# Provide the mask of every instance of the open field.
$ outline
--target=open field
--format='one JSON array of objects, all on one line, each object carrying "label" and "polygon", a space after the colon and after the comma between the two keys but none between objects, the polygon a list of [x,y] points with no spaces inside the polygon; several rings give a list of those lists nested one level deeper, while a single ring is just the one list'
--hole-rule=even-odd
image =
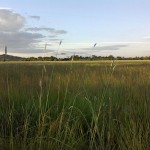
[{"label": "open field", "polygon": [[114,149],[127,150],[131,149],[148,150],[150,149],[150,61],[115,61],[113,64],[112,61],[106,61],[70,62],[34,62],[0,62],[0,149],[15,149],[22,150],[31,149],[54,150],[59,149],[68,150],[73,149],[80,150],[109,150]]}]

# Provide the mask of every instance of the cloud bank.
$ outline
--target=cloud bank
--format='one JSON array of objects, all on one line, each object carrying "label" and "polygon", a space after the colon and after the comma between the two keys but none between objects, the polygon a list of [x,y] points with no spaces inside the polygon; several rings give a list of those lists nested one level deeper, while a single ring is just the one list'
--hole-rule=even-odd
[{"label": "cloud bank", "polygon": [[[6,44],[8,48],[8,52],[19,53],[41,53],[43,52],[43,48],[44,46],[40,44],[43,42],[47,39],[51,39],[51,41],[57,41],[59,35],[65,34],[68,32],[64,30],[58,30],[54,28],[46,27],[45,28],[41,27],[33,27],[25,28],[25,27],[27,20],[25,17],[20,14],[15,12],[11,9],[4,8],[0,8],[0,46],[2,49]],[[30,18],[38,20],[40,20],[40,16],[30,16]],[[43,34],[42,32],[44,31],[48,33],[47,34]],[[47,50],[46,52],[51,52],[51,50]]]},{"label": "cloud bank", "polygon": [[31,28],[27,28],[24,30],[29,31],[35,32],[44,31],[49,32],[51,34],[55,35],[66,34],[67,32],[68,31],[62,30],[57,30],[53,28],[51,28],[43,27],[45,28],[41,27],[43,28],[37,27],[33,27]]},{"label": "cloud bank", "polygon": [[129,45],[110,45],[106,46],[99,46],[94,48],[94,51],[102,51],[100,50],[104,51],[115,50],[119,50],[121,48],[127,47]]},{"label": "cloud bank", "polygon": [[11,49],[14,48],[28,48],[32,46],[32,44],[39,42],[41,38],[43,38],[45,37],[41,34],[36,33],[32,34],[34,33],[20,32],[0,32],[0,43],[9,46],[7,47],[11,47]]},{"label": "cloud bank", "polygon": [[36,20],[40,20],[40,16],[28,16],[31,18]]}]

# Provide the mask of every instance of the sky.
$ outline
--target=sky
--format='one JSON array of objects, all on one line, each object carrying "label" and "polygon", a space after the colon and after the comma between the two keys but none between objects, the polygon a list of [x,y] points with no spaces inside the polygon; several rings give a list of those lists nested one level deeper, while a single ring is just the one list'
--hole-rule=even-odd
[{"label": "sky", "polygon": [[[76,54],[76,55],[87,56],[95,55],[100,56],[108,56],[110,55],[126,57],[147,56],[150,56],[150,2],[149,0],[128,0],[124,1],[118,0],[78,0],[74,1],[68,0],[44,0],[40,1],[34,0],[0,0],[0,54],[4,53],[5,44],[8,49],[8,54],[19,56],[28,57],[48,56],[67,57]],[[62,39],[62,43],[60,46],[59,44]],[[95,47],[93,45],[97,43]],[[46,45],[46,51],[45,48],[45,43]]]}]

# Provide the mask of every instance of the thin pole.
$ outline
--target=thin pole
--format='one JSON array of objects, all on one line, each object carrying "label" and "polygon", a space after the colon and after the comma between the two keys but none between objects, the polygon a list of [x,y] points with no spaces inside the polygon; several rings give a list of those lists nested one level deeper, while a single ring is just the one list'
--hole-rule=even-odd
[{"label": "thin pole", "polygon": [[4,57],[4,61],[6,61],[7,51],[7,46],[5,46],[5,52]]}]

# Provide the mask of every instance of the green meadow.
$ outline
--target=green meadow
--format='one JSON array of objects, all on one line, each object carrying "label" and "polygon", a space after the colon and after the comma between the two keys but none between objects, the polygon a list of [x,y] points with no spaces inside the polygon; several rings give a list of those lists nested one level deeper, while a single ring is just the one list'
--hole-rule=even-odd
[{"label": "green meadow", "polygon": [[103,150],[150,150],[150,61],[95,61],[79,62],[69,61],[67,62],[0,62],[0,149],[23,150],[39,150]]}]

